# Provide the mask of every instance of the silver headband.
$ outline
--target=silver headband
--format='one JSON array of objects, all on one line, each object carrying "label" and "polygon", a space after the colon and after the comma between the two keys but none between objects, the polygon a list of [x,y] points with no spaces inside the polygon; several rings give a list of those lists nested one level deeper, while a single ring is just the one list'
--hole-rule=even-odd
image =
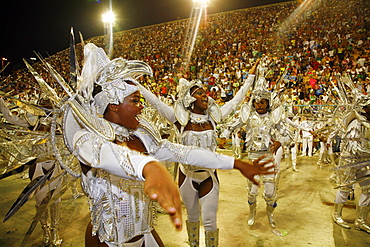
[{"label": "silver headband", "polygon": [[137,86],[126,83],[124,80],[119,80],[103,86],[102,87],[102,91],[94,96],[95,105],[97,109],[97,113],[101,115],[103,115],[106,109],[109,104],[119,104],[123,102],[124,98],[139,90]]}]

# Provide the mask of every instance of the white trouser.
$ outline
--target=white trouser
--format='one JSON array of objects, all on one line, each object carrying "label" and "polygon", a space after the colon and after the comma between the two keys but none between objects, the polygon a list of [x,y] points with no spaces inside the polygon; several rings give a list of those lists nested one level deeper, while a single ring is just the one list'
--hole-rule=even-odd
[{"label": "white trouser", "polygon": [[334,154],[333,153],[332,149],[332,145],[333,144],[329,143],[329,147],[327,147],[327,143],[323,142],[320,142],[320,157],[322,157],[322,156],[325,152],[326,150],[328,155]]},{"label": "white trouser", "polygon": [[308,155],[311,156],[312,156],[313,141],[313,137],[311,136],[309,137],[303,137],[302,140],[302,154],[305,155],[306,155],[307,150],[308,148]]},{"label": "white trouser", "polygon": [[189,171],[186,174],[186,176],[180,188],[180,193],[183,201],[187,210],[188,218],[188,222],[195,222],[199,221],[200,215],[200,208],[202,211],[202,220],[204,227],[205,231],[213,231],[217,230],[217,214],[219,194],[219,184],[212,170],[208,170],[199,173],[208,173],[208,178],[209,176],[212,178],[213,186],[210,192],[201,198],[199,198],[199,192],[195,189],[193,185],[193,181],[197,183],[202,182],[195,178],[199,172]]},{"label": "white trouser", "polygon": [[295,143],[293,147],[291,149],[291,159],[293,164],[296,164],[297,158],[297,149],[298,143]]},{"label": "white trouser", "polygon": [[[336,203],[341,204],[345,203],[348,199],[348,194],[349,196],[350,191],[348,191],[338,190],[336,195],[335,202]],[[370,206],[370,193],[361,193],[359,201],[358,200],[358,205],[362,207],[366,206]]]},{"label": "white trouser", "polygon": [[241,140],[237,135],[237,133],[234,133],[232,136],[232,143],[234,155],[235,158],[239,159],[241,156],[241,148],[240,143],[241,145]]},{"label": "white trouser", "polygon": [[[360,187],[362,188],[362,192],[358,201],[358,205],[362,207],[369,206],[370,206],[370,190],[369,188],[370,184],[370,180],[366,180],[364,181],[359,183]],[[335,203],[339,203],[340,204],[344,203],[348,200],[348,196],[350,192],[354,187],[354,185],[350,185],[352,186],[344,187],[343,187],[337,191],[336,197],[335,199]]]}]

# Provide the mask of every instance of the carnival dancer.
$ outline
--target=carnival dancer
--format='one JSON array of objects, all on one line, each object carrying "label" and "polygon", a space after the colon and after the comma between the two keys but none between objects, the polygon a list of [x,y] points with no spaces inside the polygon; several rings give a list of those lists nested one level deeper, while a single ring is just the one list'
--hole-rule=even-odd
[{"label": "carnival dancer", "polygon": [[361,194],[356,206],[357,212],[357,217],[354,224],[354,229],[364,231],[370,234],[370,225],[366,222],[370,209],[370,167],[369,163],[370,155],[370,147],[369,143],[370,133],[370,97],[361,93],[354,85],[352,81],[347,77],[342,77],[341,80],[352,89],[353,102],[348,105],[351,110],[347,111],[344,121],[345,131],[341,139],[340,152],[340,158],[337,172],[339,183],[339,188],[336,195],[334,207],[334,213],[333,218],[335,223],[344,228],[350,229],[350,225],[342,219],[342,210],[348,198],[356,183],[358,183],[361,189]]},{"label": "carnival dancer", "polygon": [[[302,131],[302,152],[301,156],[305,156],[307,155],[310,157],[312,157],[313,145],[313,135],[308,131]],[[312,123],[309,122],[305,116],[302,116],[300,125],[304,128],[312,130]]]},{"label": "carnival dancer", "polygon": [[[8,123],[31,130],[36,131],[37,135],[33,136],[33,138],[29,140],[29,147],[31,151],[28,158],[37,158],[37,161],[33,165],[29,167],[29,178],[33,181],[45,175],[50,171],[49,181],[56,177],[61,173],[61,169],[59,165],[55,163],[55,157],[54,157],[49,139],[50,137],[50,131],[45,131],[50,129],[50,122],[43,117],[27,112],[18,116],[12,114],[10,110],[6,105],[4,100],[0,97],[0,111]],[[59,198],[44,210],[39,219],[43,232],[43,241],[45,245],[61,246],[62,240],[59,235],[59,224],[61,215],[61,200]],[[58,194],[61,188],[62,183],[58,180],[54,180],[46,185],[38,188],[34,192],[36,212],[42,207],[43,201],[50,191],[54,191],[54,194]],[[41,140],[37,141],[36,140],[41,138]],[[40,108],[39,111],[43,112]]]},{"label": "carnival dancer", "polygon": [[235,157],[239,159],[241,158],[241,134],[240,129],[236,129],[232,134],[232,144],[234,158]]},{"label": "carnival dancer", "polygon": [[[217,147],[217,140],[216,125],[221,121],[226,119],[237,107],[243,101],[253,82],[255,76],[255,72],[260,60],[257,60],[249,72],[248,78],[233,99],[221,106],[217,105],[213,99],[207,96],[201,81],[188,81],[184,78],[180,78],[178,90],[178,98],[173,108],[168,106],[161,101],[151,92],[142,86],[138,85],[145,99],[169,121],[177,126],[179,138],[182,144],[190,146],[196,146],[215,151]],[[199,246],[199,233],[200,217],[201,215],[205,231],[205,238],[206,246],[218,246],[218,239],[219,231],[217,227],[217,215],[219,192],[219,185],[216,169],[206,169],[199,167],[193,167],[185,165],[180,165],[179,178],[179,185],[181,196],[186,208],[188,217],[186,222],[189,240],[191,246]]]},{"label": "carnival dancer", "polygon": [[323,123],[321,123],[317,126],[315,126],[315,131],[317,134],[318,138],[320,141],[320,147],[319,158],[317,162],[317,164],[321,169],[324,162],[325,163],[329,163],[333,165],[335,168],[336,164],[333,152],[332,143],[333,136],[337,131],[333,129],[334,127],[333,125],[329,124],[329,122],[334,120],[330,118]]},{"label": "carnival dancer", "polygon": [[298,172],[300,172],[299,171],[296,166],[297,162],[296,151],[295,145],[296,147],[295,136],[295,132],[299,131],[296,131],[296,127],[283,125],[276,133],[277,139],[280,140],[282,145],[284,158],[287,166],[286,169],[287,169],[291,166],[293,171]]},{"label": "carnival dancer", "polygon": [[[296,172],[300,172],[299,171],[297,168],[297,155],[299,147],[300,131],[300,130],[294,127],[294,129],[290,128],[290,130],[294,133],[292,134],[293,138],[289,148],[290,149],[292,166],[292,170]],[[299,119],[297,116],[295,120],[293,117],[292,121],[298,126],[299,126]]]},{"label": "carnival dancer", "polygon": [[[69,103],[72,107],[67,109],[64,125],[64,134],[67,144],[77,156],[81,163],[83,188],[90,199],[91,223],[86,232],[86,246],[114,246],[164,246],[161,240],[153,228],[153,220],[152,199],[157,200],[162,207],[167,211],[176,227],[181,230],[181,206],[178,191],[173,180],[164,166],[157,160],[163,160],[191,165],[201,166],[205,169],[238,169],[246,176],[256,182],[253,177],[256,174],[271,174],[265,166],[272,161],[260,162],[263,157],[252,164],[241,161],[228,156],[220,155],[201,148],[179,145],[162,139],[154,126],[144,119],[139,117],[143,108],[140,99],[139,87],[135,86],[137,82],[134,78],[144,74],[152,74],[149,66],[143,62],[117,58],[110,61],[102,49],[92,44],[86,44],[84,49],[85,61],[78,87],[78,91],[84,99],[79,96],[71,97]],[[75,97],[84,102],[80,106]]]},{"label": "carnival dancer", "polygon": [[[272,228],[276,228],[276,224],[273,215],[273,213],[277,205],[276,201],[278,200],[277,190],[279,179],[280,164],[283,152],[282,143],[276,140],[282,140],[281,133],[286,133],[286,126],[290,125],[296,128],[303,129],[286,117],[284,110],[279,103],[280,101],[276,94],[273,94],[267,90],[267,82],[262,73],[258,77],[252,92],[250,104],[243,104],[240,111],[239,116],[234,122],[229,124],[229,130],[231,132],[235,128],[243,127],[246,131],[246,137],[245,142],[247,155],[252,160],[262,155],[268,155],[269,158],[273,158],[276,166],[271,170],[275,170],[276,174],[267,175],[263,175],[261,179],[264,185],[264,199],[266,203],[266,212],[268,217],[269,223]],[[258,186],[248,182],[248,201],[250,212],[248,219],[248,225],[252,226],[255,222],[256,208],[257,204]],[[308,131],[310,129],[304,129]]]}]

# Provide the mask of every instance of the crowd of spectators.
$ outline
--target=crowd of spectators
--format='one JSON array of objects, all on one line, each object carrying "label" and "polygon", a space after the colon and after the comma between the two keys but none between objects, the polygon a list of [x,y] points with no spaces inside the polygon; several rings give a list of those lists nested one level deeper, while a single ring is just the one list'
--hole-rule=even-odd
[{"label": "crowd of spectators", "polygon": [[[237,10],[210,15],[204,18],[199,29],[191,58],[187,61],[185,48],[187,29],[192,19],[186,19],[114,33],[114,47],[113,56],[146,61],[153,69],[153,76],[145,78],[144,84],[159,96],[176,98],[176,88],[179,78],[198,79],[202,81],[210,96],[222,103],[232,98],[247,77],[248,70],[258,57],[268,66],[265,75],[269,83],[269,89],[273,91],[281,76],[285,87],[283,98],[286,105],[324,105],[336,103],[332,88],[337,82],[337,76],[349,75],[364,94],[370,93],[369,55],[370,49],[370,3],[366,0],[338,0],[304,1],[299,0],[258,7]],[[20,70],[3,79],[1,90],[25,98],[24,91],[39,93],[37,84],[30,73],[25,70]],[[69,48],[46,59],[69,81]],[[35,69],[49,82],[56,86],[46,71],[41,70],[41,64],[34,64]],[[104,35],[90,39],[84,42],[92,42],[101,47],[105,47]],[[77,57],[82,65],[82,45],[77,44]]]}]

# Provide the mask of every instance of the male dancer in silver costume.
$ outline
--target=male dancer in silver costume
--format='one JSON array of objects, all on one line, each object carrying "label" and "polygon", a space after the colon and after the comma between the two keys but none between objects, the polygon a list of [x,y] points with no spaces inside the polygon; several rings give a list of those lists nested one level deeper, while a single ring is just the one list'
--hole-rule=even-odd
[{"label": "male dancer in silver costume", "polygon": [[[296,172],[300,171],[297,168],[297,155],[299,147],[299,141],[298,141],[300,137],[299,129],[294,128],[294,130],[288,126],[287,127],[292,131],[292,135],[293,139],[291,141],[289,148],[291,154],[292,170]],[[299,118],[296,118],[295,121],[293,117],[293,122],[297,125],[299,125]]]},{"label": "male dancer in silver costume", "polygon": [[[313,135],[308,131],[302,131],[302,152],[301,156],[305,156],[307,155],[310,157],[312,157],[313,149]],[[300,125],[304,128],[312,130],[312,122],[308,121],[306,117],[307,116],[302,116],[301,119]]]},{"label": "male dancer in silver costume", "polygon": [[299,131],[296,131],[296,127],[290,126],[291,125],[287,126],[284,125],[276,134],[277,134],[279,140],[281,140],[281,144],[283,145],[284,158],[287,166],[286,168],[287,170],[290,166],[289,162],[291,162],[292,170],[296,172],[298,172],[298,170],[296,166],[297,164],[297,155],[296,148],[297,144],[296,137],[295,133]]},{"label": "male dancer in silver costume", "polygon": [[337,173],[340,187],[337,192],[335,200],[333,217],[335,223],[344,228],[350,229],[350,225],[342,219],[342,210],[348,198],[348,197],[357,182],[361,188],[361,194],[356,206],[357,212],[357,217],[354,224],[355,229],[364,231],[370,234],[370,226],[366,221],[368,215],[370,210],[370,167],[369,163],[370,155],[370,145],[369,141],[370,135],[370,97],[361,93],[352,83],[348,78],[341,78],[351,87],[354,100],[352,107],[348,106],[350,109],[344,119],[345,132],[342,136],[340,150],[341,154]]},{"label": "male dancer in silver costume", "polygon": [[[276,225],[274,220],[273,213],[277,205],[277,188],[279,180],[280,163],[283,152],[282,142],[276,141],[281,138],[281,133],[286,131],[286,125],[290,125],[300,129],[310,131],[301,127],[290,120],[289,118],[285,117],[284,110],[281,106],[274,108],[279,102],[270,102],[274,100],[273,95],[267,89],[267,82],[263,76],[260,75],[252,92],[250,104],[244,104],[241,108],[240,115],[230,126],[229,131],[235,128],[243,127],[246,131],[246,150],[249,158],[253,160],[262,155],[268,155],[269,158],[273,157],[274,159],[276,174],[262,176],[262,181],[264,185],[264,198],[266,202],[266,210],[270,226],[275,229]],[[252,226],[255,222],[256,208],[256,200],[258,193],[258,187],[253,184],[248,182],[248,201],[250,209],[250,214],[248,220],[248,225]],[[226,132],[224,136],[228,136]]]}]

